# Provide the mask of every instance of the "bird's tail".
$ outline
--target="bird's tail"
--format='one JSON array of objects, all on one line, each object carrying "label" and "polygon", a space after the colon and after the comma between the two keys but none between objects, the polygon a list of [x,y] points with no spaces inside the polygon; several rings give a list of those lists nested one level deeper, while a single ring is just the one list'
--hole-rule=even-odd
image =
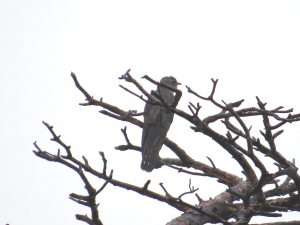
[{"label": "bird's tail", "polygon": [[150,172],[155,168],[157,160],[158,160],[159,156],[159,152],[164,142],[166,134],[165,129],[163,129],[157,134],[156,132],[156,135],[152,137],[148,137],[142,146],[142,156],[141,169],[146,170],[144,171]]},{"label": "bird's tail", "polygon": [[141,169],[147,171],[147,172],[151,172],[155,167],[156,162],[158,157],[158,155],[153,155],[152,150],[153,149],[143,149],[143,152],[141,165]]}]

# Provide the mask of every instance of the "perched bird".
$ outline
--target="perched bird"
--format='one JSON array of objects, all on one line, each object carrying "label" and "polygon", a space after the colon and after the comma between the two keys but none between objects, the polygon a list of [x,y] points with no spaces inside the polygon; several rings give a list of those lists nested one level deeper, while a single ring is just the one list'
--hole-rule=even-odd
[{"label": "perched bird", "polygon": [[[142,151],[142,158],[141,169],[150,172],[154,169],[158,158],[159,152],[163,144],[166,137],[168,131],[173,120],[174,113],[169,110],[163,106],[147,103],[144,110],[144,123],[143,130],[141,147]],[[173,103],[175,99],[174,92],[166,88],[162,87],[157,87],[160,89],[155,91],[156,93],[161,95],[165,102],[169,104]],[[164,77],[159,81],[164,83],[177,88],[177,85],[180,85],[174,77],[170,76]],[[151,95],[157,99],[153,94]]]}]

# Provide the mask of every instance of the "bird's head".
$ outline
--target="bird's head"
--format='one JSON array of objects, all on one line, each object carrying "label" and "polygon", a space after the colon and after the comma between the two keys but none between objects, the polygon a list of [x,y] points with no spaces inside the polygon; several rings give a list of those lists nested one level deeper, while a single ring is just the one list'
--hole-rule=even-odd
[{"label": "bird's head", "polygon": [[167,77],[163,77],[160,82],[162,82],[173,87],[177,88],[177,85],[181,85],[181,83],[177,82],[176,78],[175,78],[172,76],[165,76]]}]

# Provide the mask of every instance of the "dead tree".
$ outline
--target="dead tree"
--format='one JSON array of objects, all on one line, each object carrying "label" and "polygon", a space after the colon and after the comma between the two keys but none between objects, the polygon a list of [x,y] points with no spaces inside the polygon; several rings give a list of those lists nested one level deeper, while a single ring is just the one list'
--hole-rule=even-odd
[{"label": "dead tree", "polygon": [[[213,161],[209,158],[211,165],[207,165],[189,156],[188,151],[183,149],[167,137],[164,143],[178,158],[159,158],[156,169],[166,166],[178,171],[196,176],[205,176],[215,178],[221,183],[227,185],[228,189],[208,201],[203,200],[194,192],[198,191],[190,183],[188,191],[178,196],[173,196],[161,182],[160,185],[166,196],[154,192],[148,189],[149,181],[139,187],[113,178],[113,170],[108,174],[106,170],[107,161],[103,152],[99,152],[103,162],[103,171],[97,171],[90,166],[88,160],[83,156],[83,161],[72,156],[71,147],[62,141],[60,136],[55,133],[53,127],[43,122],[53,136],[52,140],[62,147],[65,153],[61,154],[60,150],[55,154],[44,151],[35,143],[35,155],[46,160],[60,163],[74,170],[84,182],[88,195],[70,194],[70,199],[91,209],[91,216],[83,215],[76,215],[76,218],[89,224],[98,225],[102,224],[97,207],[96,196],[110,183],[115,186],[126,189],[163,202],[183,212],[181,216],[170,221],[167,225],[180,225],[185,224],[196,225],[208,223],[237,224],[249,224],[251,219],[256,216],[275,217],[282,217],[280,212],[295,211],[300,211],[300,200],[299,196],[300,186],[300,179],[294,159],[290,162],[276,149],[275,140],[284,130],[275,131],[287,123],[295,122],[300,120],[300,114],[292,114],[293,109],[285,110],[281,106],[271,110],[267,109],[265,104],[256,96],[258,107],[254,107],[239,109],[244,100],[240,100],[232,103],[218,102],[214,99],[214,95],[218,80],[212,79],[213,85],[211,93],[208,97],[203,97],[186,85],[187,91],[203,100],[208,101],[220,109],[220,113],[203,118],[198,117],[198,113],[201,108],[200,103],[194,104],[190,102],[188,106],[190,113],[176,108],[182,95],[181,91],[154,80],[147,76],[142,77],[154,84],[163,86],[170,89],[176,93],[174,103],[170,105],[163,101],[153,99],[150,95],[130,74],[130,69],[119,78],[133,84],[141,91],[142,95],[135,93],[121,85],[123,89],[144,101],[164,106],[189,122],[193,131],[201,133],[211,138],[233,157],[240,166],[246,179],[239,178],[237,175],[226,172],[216,167]],[[76,86],[85,96],[86,102],[79,105],[86,106],[99,106],[105,109],[99,112],[116,120],[125,121],[142,128],[144,123],[136,117],[143,115],[134,111],[125,111],[102,100],[97,100],[88,93],[80,84],[74,73],[70,73]],[[260,131],[267,144],[261,143],[260,139],[251,135],[251,128],[244,122],[243,117],[258,117],[262,118],[265,131]],[[273,160],[279,170],[271,174],[265,166],[257,156],[256,152],[259,152]],[[128,138],[125,127],[122,132],[128,144],[114,147],[118,150],[124,151],[129,150],[141,151],[140,146],[133,145]],[[227,135],[223,136],[208,126],[220,119],[227,129]],[[98,189],[92,186],[86,176],[87,173],[104,180],[104,185]],[[192,194],[193,192],[200,202],[196,206],[182,200],[183,195]],[[268,223],[269,224],[300,224],[300,221]],[[259,178],[250,163],[251,160],[261,173]],[[268,184],[273,184],[274,188],[264,192],[263,187]],[[278,178],[287,175],[286,180],[278,186]],[[235,141],[239,138],[245,140],[245,147]],[[271,124],[270,118],[276,119],[276,124]],[[236,121],[240,126],[233,125],[232,120]],[[198,170],[199,172],[190,171],[191,169]],[[233,218],[235,222],[228,222]],[[281,197],[286,194],[289,197]],[[144,94],[148,99],[144,98]]]}]

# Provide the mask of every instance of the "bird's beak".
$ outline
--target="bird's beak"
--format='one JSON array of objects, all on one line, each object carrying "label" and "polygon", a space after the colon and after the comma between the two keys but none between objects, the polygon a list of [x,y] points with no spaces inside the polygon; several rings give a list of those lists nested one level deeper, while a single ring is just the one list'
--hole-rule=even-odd
[{"label": "bird's beak", "polygon": [[183,85],[179,82],[175,83],[178,85]]}]

